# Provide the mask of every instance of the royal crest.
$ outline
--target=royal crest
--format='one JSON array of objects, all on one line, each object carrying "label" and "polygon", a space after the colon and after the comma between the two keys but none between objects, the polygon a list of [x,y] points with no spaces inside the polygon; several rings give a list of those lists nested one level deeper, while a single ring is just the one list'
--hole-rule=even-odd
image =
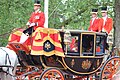
[{"label": "royal crest", "polygon": [[89,61],[88,59],[82,62],[82,68],[85,69],[89,69],[91,66],[91,61]]},{"label": "royal crest", "polygon": [[51,48],[51,46],[49,42],[48,41],[45,45],[45,47],[48,51],[49,48]]},{"label": "royal crest", "polygon": [[44,51],[49,52],[54,50],[55,48],[55,46],[48,40],[44,42],[44,46],[43,47]]},{"label": "royal crest", "polygon": [[39,19],[39,16],[35,16],[35,19]]}]

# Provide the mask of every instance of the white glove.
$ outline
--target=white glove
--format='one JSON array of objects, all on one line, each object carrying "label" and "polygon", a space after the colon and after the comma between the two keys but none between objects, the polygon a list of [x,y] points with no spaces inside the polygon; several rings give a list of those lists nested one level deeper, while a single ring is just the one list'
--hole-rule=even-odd
[{"label": "white glove", "polygon": [[35,23],[31,23],[30,26],[31,27],[37,25]]},{"label": "white glove", "polygon": [[28,23],[25,25],[29,26],[30,24],[30,22],[26,22]]}]

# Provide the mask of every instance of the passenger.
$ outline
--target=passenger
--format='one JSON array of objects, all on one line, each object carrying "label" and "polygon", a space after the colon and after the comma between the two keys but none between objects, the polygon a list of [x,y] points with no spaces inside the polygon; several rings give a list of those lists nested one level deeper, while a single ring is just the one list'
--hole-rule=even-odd
[{"label": "passenger", "polygon": [[73,48],[72,49],[73,52],[78,52],[78,42],[76,41]]},{"label": "passenger", "polygon": [[109,34],[112,29],[113,23],[113,22],[112,18],[108,17],[107,11],[107,7],[103,7],[101,8],[102,18],[100,18],[100,22],[99,27],[100,25],[99,30],[99,31],[104,32],[108,34]]},{"label": "passenger", "polygon": [[101,46],[96,46],[96,52],[101,52],[100,47]]},{"label": "passenger", "polygon": [[71,43],[70,46],[70,51],[77,52],[78,50],[78,41],[76,37],[74,38],[73,38]]},{"label": "passenger", "polygon": [[93,53],[94,47],[94,42],[92,40],[88,42],[90,43],[87,44],[86,52],[90,52]]},{"label": "passenger", "polygon": [[99,26],[98,27],[99,23],[99,19],[97,15],[98,15],[98,9],[92,9],[91,16],[92,14],[92,19],[90,21],[90,25],[88,29],[89,31],[93,31],[98,32]]},{"label": "passenger", "polygon": [[33,34],[31,33],[33,32],[37,29],[36,28],[40,27],[44,27],[45,20],[45,16],[43,12],[40,10],[41,6],[40,1],[35,0],[34,7],[34,11],[31,15],[29,20],[28,21],[26,25],[30,28],[28,28],[25,30],[24,30],[20,40],[20,43],[23,43],[28,39],[29,35]]}]

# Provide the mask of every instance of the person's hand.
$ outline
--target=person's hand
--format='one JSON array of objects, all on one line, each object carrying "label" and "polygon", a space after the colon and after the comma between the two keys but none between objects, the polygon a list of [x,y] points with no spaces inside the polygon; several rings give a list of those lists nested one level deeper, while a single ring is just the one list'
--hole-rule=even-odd
[{"label": "person's hand", "polygon": [[35,23],[31,23],[30,26],[31,27],[37,25]]}]

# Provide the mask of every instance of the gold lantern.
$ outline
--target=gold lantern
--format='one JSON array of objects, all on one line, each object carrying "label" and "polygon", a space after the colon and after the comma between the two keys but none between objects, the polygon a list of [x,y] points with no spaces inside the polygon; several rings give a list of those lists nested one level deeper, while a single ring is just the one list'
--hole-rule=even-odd
[{"label": "gold lantern", "polygon": [[70,45],[71,40],[71,36],[70,31],[65,31],[64,38],[65,50],[65,54],[67,54],[67,50],[69,43]]}]

